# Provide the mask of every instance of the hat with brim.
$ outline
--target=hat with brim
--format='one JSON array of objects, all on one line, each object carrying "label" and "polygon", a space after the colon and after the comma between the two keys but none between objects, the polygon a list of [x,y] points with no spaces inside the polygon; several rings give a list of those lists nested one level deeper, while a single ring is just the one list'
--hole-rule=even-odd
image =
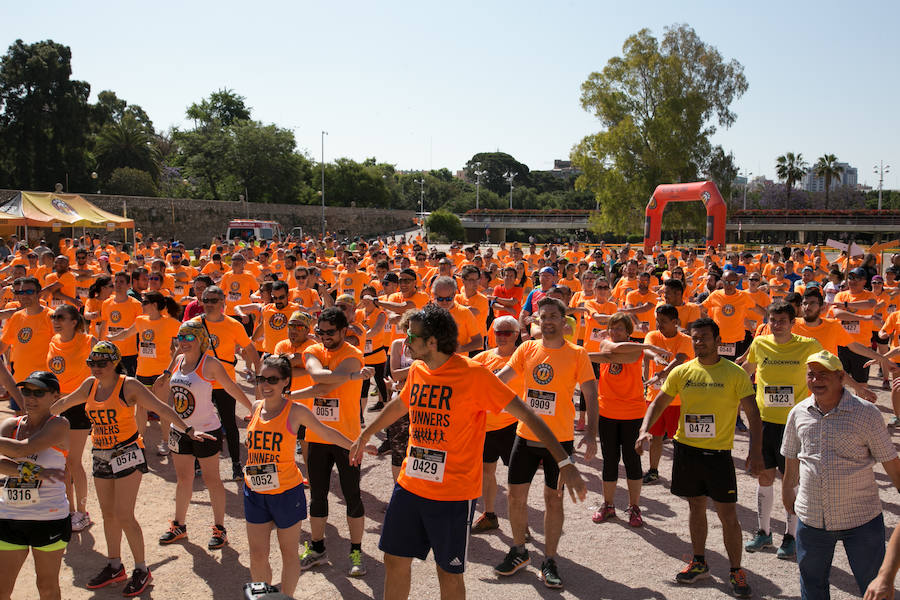
[{"label": "hat with brim", "polygon": [[814,364],[818,364],[830,371],[842,371],[843,367],[842,363],[838,357],[826,350],[823,350],[808,357],[806,361],[806,365]]},{"label": "hat with brim", "polygon": [[45,390],[53,392],[58,392],[60,389],[60,385],[56,375],[48,371],[34,371],[24,380],[16,384],[17,387],[22,387],[29,385]]}]

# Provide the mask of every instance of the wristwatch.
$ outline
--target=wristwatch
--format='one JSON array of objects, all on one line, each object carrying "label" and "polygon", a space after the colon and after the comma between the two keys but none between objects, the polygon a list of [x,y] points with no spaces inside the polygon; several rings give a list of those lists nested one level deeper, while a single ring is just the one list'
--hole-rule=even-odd
[{"label": "wristwatch", "polygon": [[574,465],[574,461],[573,461],[571,456],[567,456],[566,458],[558,462],[558,468],[562,468],[568,465]]}]

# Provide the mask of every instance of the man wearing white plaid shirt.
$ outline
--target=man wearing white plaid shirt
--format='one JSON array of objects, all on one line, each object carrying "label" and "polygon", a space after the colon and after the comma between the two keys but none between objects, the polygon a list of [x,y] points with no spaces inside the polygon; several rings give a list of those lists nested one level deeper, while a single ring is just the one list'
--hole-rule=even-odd
[{"label": "man wearing white plaid shirt", "polygon": [[885,530],[878,487],[873,469],[874,462],[881,463],[896,488],[900,488],[900,460],[887,432],[882,415],[875,405],[853,395],[843,387],[844,372],[841,362],[834,354],[824,350],[810,356],[806,361],[807,383],[811,396],[797,404],[788,415],[781,450],[787,461],[781,493],[786,510],[800,518],[797,533],[797,556],[801,579],[801,599],[830,599],[829,576],[834,550],[838,541],[843,542],[851,569],[862,594],[876,575],[885,552]]}]

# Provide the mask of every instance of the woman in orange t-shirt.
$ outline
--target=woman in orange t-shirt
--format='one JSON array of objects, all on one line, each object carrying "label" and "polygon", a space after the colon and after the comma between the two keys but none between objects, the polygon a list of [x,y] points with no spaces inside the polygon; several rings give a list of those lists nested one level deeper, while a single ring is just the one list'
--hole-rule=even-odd
[{"label": "woman in orange t-shirt", "polygon": [[[73,305],[64,304],[56,309],[51,316],[52,326],[55,334],[50,341],[47,357],[47,369],[57,376],[60,386],[60,393],[64,395],[73,392],[91,373],[85,362],[96,340],[91,336],[83,333],[85,320]],[[87,439],[91,430],[91,423],[86,413],[84,404],[79,404],[61,413],[70,422],[68,452],[66,459],[66,467],[70,475],[66,482],[66,492],[69,499],[73,531],[81,531],[92,523],[86,508],[88,493],[88,485],[87,476],[82,463],[82,458]]]}]

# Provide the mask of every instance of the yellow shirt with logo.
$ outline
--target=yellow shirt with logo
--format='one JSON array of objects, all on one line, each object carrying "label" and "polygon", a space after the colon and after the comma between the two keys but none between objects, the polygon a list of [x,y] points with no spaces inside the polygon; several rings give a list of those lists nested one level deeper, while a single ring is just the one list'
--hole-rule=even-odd
[{"label": "yellow shirt with logo", "polygon": [[703,365],[696,358],[674,368],[663,383],[661,391],[670,396],[680,395],[681,403],[679,426],[674,439],[683,444],[711,450],[731,450],[733,446],[734,430],[741,398],[754,395],[753,388],[747,373],[733,362],[722,358],[714,365]]},{"label": "yellow shirt with logo", "polygon": [[817,340],[793,334],[791,340],[783,344],[776,343],[772,334],[755,337],[748,351],[747,361],[756,365],[757,403],[763,421],[784,425],[792,407],[809,396],[806,380],[806,359],[811,355],[822,350],[822,346]]}]

